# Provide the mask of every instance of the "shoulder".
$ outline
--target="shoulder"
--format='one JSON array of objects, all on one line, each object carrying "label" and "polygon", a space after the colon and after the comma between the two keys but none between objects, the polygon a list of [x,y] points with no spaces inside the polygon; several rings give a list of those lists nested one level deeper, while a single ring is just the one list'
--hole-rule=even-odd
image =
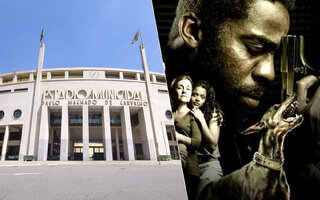
[{"label": "shoulder", "polygon": [[188,115],[188,120],[189,118],[191,122],[196,121],[196,117],[194,115],[190,110],[187,115]]},{"label": "shoulder", "polygon": [[214,110],[211,114],[211,118],[209,122],[210,123],[218,123],[219,127],[223,121],[223,119],[222,114],[215,109]]}]

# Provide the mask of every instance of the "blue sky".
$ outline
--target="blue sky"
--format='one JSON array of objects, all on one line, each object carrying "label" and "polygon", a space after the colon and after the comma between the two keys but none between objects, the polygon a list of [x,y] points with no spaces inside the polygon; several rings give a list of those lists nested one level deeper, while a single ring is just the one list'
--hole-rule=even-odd
[{"label": "blue sky", "polygon": [[46,45],[44,63],[44,68],[81,67],[100,67],[134,69],[143,70],[142,65],[139,48],[141,39],[133,44],[130,43],[139,27],[141,31],[144,46],[145,46],[149,71],[158,72],[163,73],[163,67],[160,48],[151,0],[57,0],[53,1],[35,0],[30,1],[12,0],[0,0],[0,74],[16,71],[31,70],[37,69],[41,30],[44,26],[45,32],[44,41]]}]

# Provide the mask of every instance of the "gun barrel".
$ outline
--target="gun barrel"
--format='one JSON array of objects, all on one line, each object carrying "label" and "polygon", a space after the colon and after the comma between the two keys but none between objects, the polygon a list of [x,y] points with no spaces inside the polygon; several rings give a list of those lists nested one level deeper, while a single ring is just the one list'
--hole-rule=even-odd
[{"label": "gun barrel", "polygon": [[289,96],[293,93],[294,81],[294,69],[296,65],[296,59],[297,41],[297,37],[294,35],[287,35],[282,37],[282,47],[281,64],[282,84],[282,101],[288,96]]}]

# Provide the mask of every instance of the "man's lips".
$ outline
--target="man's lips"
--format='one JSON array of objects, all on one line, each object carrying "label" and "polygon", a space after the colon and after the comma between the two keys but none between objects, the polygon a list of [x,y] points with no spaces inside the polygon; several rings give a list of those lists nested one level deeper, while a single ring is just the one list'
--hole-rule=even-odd
[{"label": "man's lips", "polygon": [[250,96],[241,96],[239,100],[240,100],[240,102],[245,104],[251,107],[258,107],[260,102],[260,98],[258,98]]}]

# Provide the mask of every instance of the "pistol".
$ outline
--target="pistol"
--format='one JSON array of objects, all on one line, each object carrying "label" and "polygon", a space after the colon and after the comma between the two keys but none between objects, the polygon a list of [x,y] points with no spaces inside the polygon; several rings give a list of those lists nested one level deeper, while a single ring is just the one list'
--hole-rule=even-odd
[{"label": "pistol", "polygon": [[307,62],[304,53],[304,37],[300,35],[301,36],[291,35],[287,35],[282,37],[282,43],[281,66],[281,76],[282,86],[281,97],[281,101],[283,101],[294,92],[294,83],[305,76],[311,74],[317,76],[318,79],[320,79],[320,70],[311,67]]}]

